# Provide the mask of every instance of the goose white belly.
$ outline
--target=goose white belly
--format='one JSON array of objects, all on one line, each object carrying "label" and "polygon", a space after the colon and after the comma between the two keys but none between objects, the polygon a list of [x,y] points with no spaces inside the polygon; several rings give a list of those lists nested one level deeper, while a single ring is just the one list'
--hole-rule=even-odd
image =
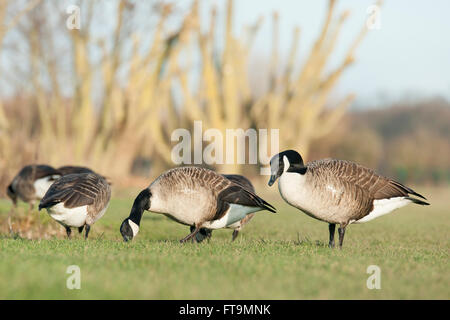
[{"label": "goose white belly", "polygon": [[203,224],[203,227],[210,229],[218,229],[227,227],[231,227],[238,223],[247,215],[251,213],[256,212],[261,210],[261,208],[255,207],[250,207],[244,206],[237,204],[230,204],[230,207],[222,218],[212,221],[207,222]]},{"label": "goose white belly", "polygon": [[370,221],[376,218],[389,213],[410,203],[412,201],[403,197],[395,197],[395,198],[375,200],[373,201],[374,206],[373,210],[367,215],[361,219],[353,222],[354,223],[362,223]]},{"label": "goose white belly", "polygon": [[196,219],[197,215],[201,215],[201,213],[207,211],[207,209],[202,200],[197,194],[175,194],[168,200],[160,196],[157,192],[153,191],[152,194],[151,204],[149,211],[163,214],[172,219],[180,223],[188,225],[193,225],[197,222]]},{"label": "goose white belly", "polygon": [[58,177],[60,176],[54,176],[50,177],[47,177],[35,180],[34,185],[36,197],[39,199],[42,199],[50,187],[54,182],[54,178]]},{"label": "goose white belly", "polygon": [[48,212],[51,217],[61,224],[65,226],[76,227],[80,227],[86,224],[87,211],[87,206],[88,205],[74,208],[66,208],[63,203],[59,203],[49,208],[48,207]]}]

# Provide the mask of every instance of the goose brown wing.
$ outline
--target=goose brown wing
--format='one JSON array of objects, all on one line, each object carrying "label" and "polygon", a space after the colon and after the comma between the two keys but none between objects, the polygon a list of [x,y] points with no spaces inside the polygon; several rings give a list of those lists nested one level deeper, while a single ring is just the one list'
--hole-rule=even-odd
[{"label": "goose brown wing", "polygon": [[47,208],[62,202],[66,208],[72,208],[94,204],[98,195],[102,192],[100,187],[102,182],[100,177],[95,174],[85,173],[83,174],[72,174],[64,176],[56,181],[49,189],[44,197],[40,202],[39,209]]},{"label": "goose brown wing", "polygon": [[231,174],[224,174],[223,176],[229,180],[237,184],[242,186],[248,190],[254,193],[255,193],[255,191],[254,187],[250,181],[248,179],[241,175]]},{"label": "goose brown wing", "polygon": [[217,209],[214,218],[211,220],[216,220],[222,218],[228,210],[230,204],[238,204],[243,206],[260,208],[267,210],[271,212],[276,213],[276,209],[270,204],[255,194],[241,186],[233,183],[231,185],[223,190],[219,193],[218,198]]},{"label": "goose brown wing", "polygon": [[368,191],[370,195],[374,200],[383,199],[387,199],[395,197],[408,197],[410,194],[425,199],[424,197],[413,190],[396,181],[377,174],[372,170],[352,162],[341,160],[328,160],[327,166],[333,171],[333,175],[342,180],[356,185],[364,190]]}]

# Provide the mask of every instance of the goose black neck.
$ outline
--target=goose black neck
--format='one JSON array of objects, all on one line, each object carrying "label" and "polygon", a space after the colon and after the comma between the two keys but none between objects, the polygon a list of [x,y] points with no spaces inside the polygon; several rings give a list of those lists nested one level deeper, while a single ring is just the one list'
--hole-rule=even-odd
[{"label": "goose black neck", "polygon": [[12,187],[12,184],[10,184],[7,188],[7,192],[11,193],[9,194],[14,194],[15,193]]},{"label": "goose black neck", "polygon": [[304,166],[303,162],[300,164],[291,164],[287,171],[288,172],[293,172],[298,173],[302,175],[306,173],[308,167]]},{"label": "goose black neck", "polygon": [[150,198],[151,194],[149,190],[145,189],[139,193],[135,200],[132,208],[130,214],[129,219],[139,226],[144,210],[148,210],[150,207]]},{"label": "goose black neck", "polygon": [[301,174],[305,174],[307,170],[307,168],[304,164],[303,160],[300,154],[297,152],[293,150],[287,150],[284,155],[287,157],[290,165],[287,171],[289,172],[293,172]]}]

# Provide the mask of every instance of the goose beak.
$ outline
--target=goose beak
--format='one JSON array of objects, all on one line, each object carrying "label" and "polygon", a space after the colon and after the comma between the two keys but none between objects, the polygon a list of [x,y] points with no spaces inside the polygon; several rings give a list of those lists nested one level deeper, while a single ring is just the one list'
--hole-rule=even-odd
[{"label": "goose beak", "polygon": [[271,177],[268,183],[269,186],[272,186],[275,182],[277,179],[277,175],[273,174],[272,176],[271,174]]}]

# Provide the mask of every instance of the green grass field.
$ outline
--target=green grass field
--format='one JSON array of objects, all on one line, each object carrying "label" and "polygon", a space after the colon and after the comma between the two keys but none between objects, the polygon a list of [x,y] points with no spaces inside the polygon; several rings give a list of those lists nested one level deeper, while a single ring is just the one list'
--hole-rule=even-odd
[{"label": "green grass field", "polygon": [[[449,259],[449,189],[417,188],[428,196],[433,206],[425,207],[411,205],[368,223],[350,226],[347,231],[343,250],[332,250],[327,247],[328,229],[327,224],[313,219],[283,203],[275,194],[271,200],[278,209],[279,214],[259,213],[244,229],[235,242],[231,243],[231,230],[215,231],[210,242],[181,244],[177,241],[189,233],[188,227],[180,225],[162,216],[146,212],[139,235],[132,243],[123,243],[118,230],[123,219],[128,215],[133,199],[113,198],[105,216],[92,227],[89,241],[85,241],[74,231],[75,236],[71,241],[60,237],[48,240],[30,240],[14,237],[3,231],[0,240],[0,299],[450,299]],[[81,270],[81,290],[68,290],[66,268],[71,265],[78,265]],[[365,284],[369,275],[365,272],[370,264],[381,267],[381,289],[369,290]],[[11,204],[3,198],[0,202],[0,218],[4,224]],[[57,224],[44,213],[33,212],[43,224]]]}]

